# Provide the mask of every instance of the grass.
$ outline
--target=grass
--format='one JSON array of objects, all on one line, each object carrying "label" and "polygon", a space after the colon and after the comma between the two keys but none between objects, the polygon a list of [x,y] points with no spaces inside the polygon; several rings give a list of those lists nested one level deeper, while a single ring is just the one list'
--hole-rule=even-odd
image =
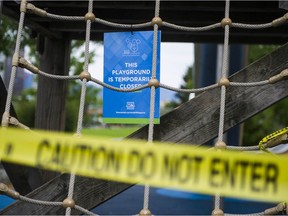
[{"label": "grass", "polygon": [[139,126],[133,126],[129,127],[119,127],[101,128],[85,128],[82,130],[82,134],[84,135],[88,135],[103,136],[113,138],[120,138],[125,137],[140,128]]}]

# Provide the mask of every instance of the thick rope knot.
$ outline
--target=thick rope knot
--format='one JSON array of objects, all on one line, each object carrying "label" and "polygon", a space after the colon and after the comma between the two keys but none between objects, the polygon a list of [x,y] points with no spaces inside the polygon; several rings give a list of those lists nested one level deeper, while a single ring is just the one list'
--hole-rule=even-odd
[{"label": "thick rope knot", "polygon": [[152,215],[149,209],[142,209],[139,214],[139,216],[151,216]]},{"label": "thick rope knot", "polygon": [[71,198],[67,198],[63,200],[63,207],[66,208],[71,207],[69,208],[74,208],[75,206],[75,201]]},{"label": "thick rope knot", "polygon": [[29,13],[33,13],[37,15],[42,17],[46,17],[47,16],[47,12],[45,10],[38,8],[34,5],[30,3],[27,4],[27,9]]},{"label": "thick rope knot", "polygon": [[18,192],[12,190],[6,185],[2,183],[0,183],[0,193],[4,194],[10,197],[15,199],[19,199],[20,195]]},{"label": "thick rope knot", "polygon": [[89,20],[94,21],[95,21],[96,17],[94,13],[90,12],[89,12],[85,14],[85,21]]},{"label": "thick rope knot", "polygon": [[81,71],[80,78],[83,82],[83,79],[87,79],[85,80],[90,81],[91,79],[91,74],[89,72],[83,71],[82,73]]},{"label": "thick rope knot", "polygon": [[154,17],[151,22],[152,25],[158,24],[156,25],[161,26],[163,22],[161,18],[159,17]]},{"label": "thick rope knot", "polygon": [[224,77],[220,79],[218,83],[218,86],[223,86],[228,87],[230,85],[230,81],[226,78]]},{"label": "thick rope knot", "polygon": [[148,83],[149,87],[154,86],[155,88],[159,87],[160,83],[159,82],[156,78],[151,78],[153,79],[150,79]]},{"label": "thick rope knot", "polygon": [[212,215],[216,215],[223,216],[224,214],[223,210],[219,209],[215,209],[212,211]]},{"label": "thick rope knot", "polygon": [[232,25],[232,20],[231,19],[226,17],[227,18],[223,18],[221,21],[221,25],[223,28],[227,25],[231,27]]},{"label": "thick rope knot", "polygon": [[19,57],[18,63],[20,67],[24,68],[35,74],[38,74],[39,73],[39,69],[35,66],[27,61],[25,58],[21,57]]},{"label": "thick rope knot", "polygon": [[276,207],[274,207],[267,209],[264,211],[264,215],[277,215],[282,214],[280,215],[284,215],[287,213],[284,211],[287,211],[287,205],[284,201],[283,203],[279,203]]},{"label": "thick rope knot", "polygon": [[288,79],[288,69],[286,69],[282,71],[278,74],[270,78],[269,79],[269,83],[272,84],[273,84],[279,81],[286,79]]},{"label": "thick rope knot", "polygon": [[215,144],[215,148],[218,149],[226,149],[227,147],[226,143],[222,141],[217,141]]},{"label": "thick rope knot", "polygon": [[287,23],[288,19],[288,13],[285,14],[285,15],[272,21],[272,26],[275,27],[282,25],[286,23]]},{"label": "thick rope knot", "polygon": [[16,52],[13,54],[12,61],[12,66],[14,66],[18,67],[19,61],[19,54],[20,53]]},{"label": "thick rope knot", "polygon": [[27,7],[26,9],[27,4],[27,0],[22,0],[20,6],[20,12],[23,13],[21,12],[26,13]]},{"label": "thick rope knot", "polygon": [[9,120],[10,116],[8,112],[4,112],[2,116],[2,120],[1,124],[3,128],[4,128],[8,127],[9,123]]}]

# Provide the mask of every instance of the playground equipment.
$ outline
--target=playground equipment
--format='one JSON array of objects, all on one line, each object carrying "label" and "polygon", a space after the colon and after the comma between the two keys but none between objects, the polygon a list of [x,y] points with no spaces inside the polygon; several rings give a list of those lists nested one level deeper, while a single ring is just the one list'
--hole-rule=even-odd
[{"label": "playground equipment", "polygon": [[[287,45],[248,67],[231,77],[227,77],[229,55],[228,51],[230,28],[250,29],[261,29],[277,27],[287,22],[287,14],[270,22],[262,24],[245,24],[232,21],[229,15],[230,1],[226,0],[224,18],[219,22],[206,26],[197,27],[181,26],[160,19],[160,1],[156,0],[154,17],[149,21],[138,24],[119,24],[98,18],[93,13],[93,0],[88,1],[88,12],[83,16],[66,16],[53,14],[41,9],[26,1],[22,0],[20,6],[20,18],[15,50],[13,57],[11,75],[4,112],[2,119],[2,127],[7,127],[11,124],[26,129],[28,129],[11,115],[11,106],[16,69],[22,67],[37,75],[59,80],[74,80],[78,79],[82,81],[82,89],[76,135],[81,135],[86,86],[87,82],[90,81],[112,90],[126,92],[137,91],[149,87],[151,91],[150,112],[150,124],[136,132],[128,137],[147,139],[149,144],[155,140],[175,142],[196,143],[201,144],[217,136],[217,141],[214,147],[218,149],[231,149],[244,151],[259,150],[259,146],[247,147],[231,147],[224,142],[223,135],[226,130],[238,124],[277,101],[287,96],[287,83],[282,81],[288,77],[287,70]],[[221,78],[217,83],[203,88],[191,89],[178,89],[164,84],[155,79],[156,67],[157,31],[162,27],[191,32],[206,31],[220,28],[224,28],[224,36],[223,57]],[[132,89],[121,89],[113,87],[90,76],[88,68],[90,32],[92,23],[99,24],[114,28],[130,29],[139,29],[152,27],[154,31],[154,38],[152,70],[152,79],[145,85]],[[83,71],[80,75],[72,76],[49,74],[32,65],[19,54],[21,39],[21,34],[27,12],[60,22],[86,22],[85,61]],[[41,214],[56,214],[59,209],[65,209],[67,215],[80,213],[91,214],[88,210],[131,185],[96,180],[92,182],[98,186],[107,183],[111,189],[103,191],[106,195],[102,198],[96,197],[93,201],[83,202],[83,196],[85,192],[81,187],[84,183],[89,191],[94,190],[91,181],[81,177],[76,179],[76,175],[72,174],[70,176],[62,175],[54,180],[33,192],[27,198],[9,190],[4,185],[0,186],[7,194],[22,201],[48,206],[45,210],[41,208]],[[160,126],[154,125],[154,100],[156,88],[164,88],[174,91],[190,93],[203,92],[202,94],[168,114],[162,117]],[[16,208],[11,207],[1,212],[5,214],[19,214],[24,212],[29,215],[29,210],[39,215],[38,209],[21,208],[22,202],[13,204]],[[149,215],[149,185],[145,185],[143,209],[139,210],[140,214]],[[221,208],[221,197],[216,194],[213,214],[224,214],[225,210]],[[277,214],[287,209],[285,204],[281,203],[277,207],[261,212],[263,214]],[[63,186],[48,196],[42,194],[55,184]],[[45,197],[47,201],[37,200]],[[203,113],[209,113],[205,119]],[[257,101],[250,100],[256,97]],[[69,186],[67,191],[64,185]],[[240,109],[242,114],[239,116]],[[190,128],[185,130],[182,128]]]}]

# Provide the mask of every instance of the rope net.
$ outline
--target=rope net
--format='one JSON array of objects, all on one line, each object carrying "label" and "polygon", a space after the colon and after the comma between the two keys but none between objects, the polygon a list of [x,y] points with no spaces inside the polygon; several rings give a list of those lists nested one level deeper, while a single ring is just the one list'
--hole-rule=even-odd
[{"label": "rope net", "polygon": [[[260,24],[253,24],[235,23],[229,18],[230,0],[226,0],[224,18],[219,22],[206,26],[198,27],[182,26],[164,21],[160,18],[160,0],[155,0],[155,17],[146,22],[137,24],[125,24],[112,22],[95,17],[93,13],[93,0],[89,0],[87,8],[87,13],[83,16],[64,16],[49,13],[42,9],[36,7],[32,4],[27,2],[27,0],[22,0],[20,6],[20,16],[15,49],[12,64],[10,83],[9,84],[5,111],[2,117],[2,127],[6,127],[13,125],[25,129],[30,129],[24,125],[10,115],[10,110],[17,67],[25,68],[35,74],[53,79],[64,80],[82,80],[82,85],[81,94],[76,135],[80,136],[82,131],[85,99],[87,81],[93,82],[105,88],[120,92],[132,92],[141,90],[146,88],[150,88],[150,116],[147,142],[147,146],[153,142],[154,119],[155,99],[155,88],[164,88],[175,92],[194,93],[204,92],[211,89],[220,88],[222,96],[218,99],[220,104],[218,138],[214,148],[217,149],[231,149],[241,151],[255,151],[260,150],[258,146],[251,146],[247,147],[241,146],[227,146],[223,140],[224,128],[226,91],[228,86],[249,87],[272,84],[284,79],[288,77],[288,69],[283,70],[281,73],[266,80],[260,80],[256,82],[245,83],[239,82],[230,82],[227,77],[229,56],[229,36],[230,28],[255,29],[272,28],[284,24],[287,20],[287,14],[268,23]],[[157,35],[158,29],[162,26],[181,31],[189,31],[193,32],[200,31],[208,31],[217,28],[224,28],[224,34],[221,78],[218,83],[206,87],[191,89],[181,89],[166,85],[156,80],[157,46]],[[117,88],[101,81],[91,76],[88,69],[89,65],[89,47],[91,28],[92,23],[98,23],[113,28],[130,29],[138,29],[152,27],[154,31],[152,69],[152,76],[150,81],[146,84],[136,88],[126,89]],[[21,39],[26,13],[31,13],[57,21],[76,22],[86,22],[85,52],[85,58],[83,71],[80,75],[70,76],[53,75],[42,71],[19,55]],[[6,191],[7,195],[19,200],[37,205],[60,206],[66,209],[66,216],[71,215],[71,209],[73,208],[84,214],[91,215],[95,214],[75,204],[73,198],[75,179],[73,172],[70,176],[69,190],[66,199],[61,202],[54,202],[37,200],[25,197],[16,192],[11,191],[4,184],[0,184],[1,191]],[[144,190],[144,197],[143,208],[140,212],[140,215],[146,214],[147,215],[152,214],[149,210],[149,185],[145,185]],[[281,203],[273,208],[264,210],[263,212],[253,213],[250,215],[269,214],[276,214],[286,210],[286,203]],[[221,196],[215,193],[214,209],[211,214],[219,214],[223,215],[224,211],[221,205]],[[268,147],[268,143],[262,143],[261,149]]]}]

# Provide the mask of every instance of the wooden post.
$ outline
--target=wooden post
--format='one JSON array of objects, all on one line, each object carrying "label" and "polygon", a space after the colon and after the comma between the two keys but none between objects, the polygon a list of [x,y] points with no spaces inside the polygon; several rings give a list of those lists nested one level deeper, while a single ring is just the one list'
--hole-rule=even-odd
[{"label": "wooden post", "polygon": [[[35,123],[35,128],[47,130],[62,131],[65,129],[65,123],[67,87],[68,81],[52,79],[39,75],[38,80],[37,102],[36,106]],[[70,40],[64,39],[58,39],[39,36],[42,43],[38,44],[41,56],[40,59],[40,70],[53,75],[68,75],[69,71],[70,57]],[[29,173],[32,188],[35,189],[56,176],[57,173],[49,171],[43,171],[36,169]]]},{"label": "wooden post", "polygon": [[[63,131],[65,127],[65,109],[66,105],[67,85],[67,81],[53,79],[42,76],[39,76],[38,85],[36,111],[35,124],[35,128],[48,130]],[[55,75],[68,75],[69,70],[70,58],[70,40],[62,39],[52,39],[45,37],[44,40],[44,49],[40,59],[40,69],[45,72]]]},{"label": "wooden post", "polygon": [[[205,92],[196,97],[192,100],[185,103],[169,113],[161,117],[161,125],[155,125],[155,140],[168,141],[176,143],[187,143],[202,144],[216,137],[218,132],[220,97],[220,88],[216,88]],[[227,99],[225,117],[225,130],[227,130],[267,108],[276,102],[288,96],[287,85],[288,80],[269,85],[254,87],[229,87],[227,90]],[[81,177],[77,177],[75,182],[74,199],[76,203],[86,209],[90,209],[102,203],[123,191],[132,185],[115,182]],[[231,81],[246,82],[263,81],[279,73],[283,70],[288,68],[288,62],[286,57],[288,52],[288,43],[282,47],[258,61],[243,69],[228,79]],[[68,191],[69,179],[65,173],[29,194],[28,197],[35,198],[45,198],[45,200],[62,201]],[[60,207],[41,207],[18,201],[5,209],[0,214],[32,214],[55,214],[64,210]],[[129,136],[130,138],[147,139],[148,127],[145,126]],[[73,214],[81,214],[74,210]]]}]

